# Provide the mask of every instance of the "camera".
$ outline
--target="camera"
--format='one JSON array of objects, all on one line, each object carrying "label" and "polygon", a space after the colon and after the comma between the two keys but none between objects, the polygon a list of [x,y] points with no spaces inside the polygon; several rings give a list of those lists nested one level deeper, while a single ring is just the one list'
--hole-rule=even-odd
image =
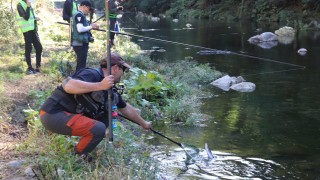
[{"label": "camera", "polygon": [[91,32],[89,32],[89,39],[88,39],[90,43],[93,43],[94,42],[94,38]]},{"label": "camera", "polygon": [[94,42],[94,37],[90,36],[89,38],[89,42],[92,43]]}]

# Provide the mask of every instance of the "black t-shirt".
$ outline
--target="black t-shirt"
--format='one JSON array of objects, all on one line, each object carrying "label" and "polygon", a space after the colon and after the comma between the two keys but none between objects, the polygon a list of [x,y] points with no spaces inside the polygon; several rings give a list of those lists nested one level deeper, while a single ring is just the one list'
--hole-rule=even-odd
[{"label": "black t-shirt", "polygon": [[[62,87],[63,86],[58,86],[56,90],[54,92],[58,91],[58,97],[55,92],[53,95],[46,100],[46,102],[42,105],[41,109],[48,113],[56,113],[62,111],[69,111],[68,108],[72,107],[76,107],[77,103],[75,99],[73,94],[69,94],[64,91]],[[104,78],[102,69],[86,68],[79,71],[72,76],[73,79],[76,79],[88,82],[101,82],[103,78]],[[116,104],[118,108],[124,108],[126,107],[126,103],[122,98],[120,94],[118,93],[116,88],[113,88],[114,96],[118,96]],[[104,91],[105,95],[104,97],[107,97],[107,92],[109,91]]]}]

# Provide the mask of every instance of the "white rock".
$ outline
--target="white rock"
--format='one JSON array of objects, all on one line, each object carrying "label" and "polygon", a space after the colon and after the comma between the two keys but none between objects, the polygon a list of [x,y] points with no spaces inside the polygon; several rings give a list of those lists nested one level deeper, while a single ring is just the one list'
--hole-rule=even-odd
[{"label": "white rock", "polygon": [[180,20],[176,19],[171,20],[174,22],[178,22]]},{"label": "white rock", "polygon": [[300,48],[297,52],[301,55],[306,55],[307,51],[308,50],[304,48]]},{"label": "white rock", "polygon": [[273,34],[275,33],[269,32],[265,32],[259,35],[254,36],[248,39],[249,42],[252,43],[256,44],[257,43],[264,42],[277,41],[278,39],[277,40],[277,35]]},{"label": "white rock", "polygon": [[294,36],[295,34],[295,30],[291,27],[285,26],[275,31],[275,34],[279,36]]},{"label": "white rock", "polygon": [[20,168],[21,166],[25,161],[23,160],[13,160],[15,161],[11,161],[7,163],[7,166],[11,168]]},{"label": "white rock", "polygon": [[30,166],[28,166],[25,170],[24,172],[26,176],[33,177],[35,176],[35,174]]},{"label": "white rock", "polygon": [[229,76],[230,75],[226,75],[212,82],[211,84],[225,91],[229,91],[231,85],[234,80],[234,79]]},{"label": "white rock", "polygon": [[255,89],[256,85],[254,83],[248,82],[240,82],[242,83],[235,84],[230,87],[230,89],[232,89],[236,91],[243,92],[253,92]]}]

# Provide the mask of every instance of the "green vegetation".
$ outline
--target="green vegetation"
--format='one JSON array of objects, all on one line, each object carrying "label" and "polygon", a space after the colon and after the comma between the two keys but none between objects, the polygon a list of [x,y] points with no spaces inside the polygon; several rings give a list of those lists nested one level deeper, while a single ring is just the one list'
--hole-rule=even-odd
[{"label": "green vegetation", "polygon": [[[19,156],[27,161],[26,165],[31,165],[40,178],[51,179],[57,178],[66,179],[122,179],[126,177],[130,179],[154,179],[157,169],[157,162],[149,156],[150,150],[144,143],[144,133],[138,138],[132,133],[139,131],[140,127],[127,123],[119,124],[115,132],[115,143],[109,144],[106,139],[98,146],[92,154],[95,159],[94,163],[86,163],[73,153],[73,146],[79,139],[75,137],[69,137],[50,133],[42,127],[39,117],[39,109],[41,105],[50,95],[53,89],[62,82],[64,78],[73,73],[76,64],[74,52],[68,46],[68,31],[67,26],[54,25],[55,20],[60,18],[60,15],[46,9],[48,2],[44,0],[38,0],[36,9],[43,9],[37,13],[44,17],[52,17],[39,25],[39,33],[44,49],[42,68],[42,75],[25,76],[26,65],[23,59],[24,54],[23,37],[17,30],[14,13],[3,7],[0,1],[1,12],[0,25],[1,29],[6,28],[5,34],[0,35],[1,42],[7,42],[0,46],[2,52],[6,52],[0,57],[0,100],[2,107],[0,112],[1,128],[1,134],[8,136],[10,129],[18,122],[12,111],[17,108],[22,108],[25,121],[27,125],[27,131],[21,130],[26,133],[27,138],[22,139],[19,143],[15,143],[14,151],[9,152]],[[140,48],[131,42],[129,37],[117,36],[118,44],[114,50],[122,54],[129,64],[134,66],[130,73],[125,74],[124,82],[127,88],[123,97],[140,110],[143,117],[155,124],[167,122],[188,125],[196,125],[196,120],[203,117],[198,113],[200,102],[199,98],[206,93],[202,87],[222,74],[206,65],[200,65],[195,62],[184,62],[176,66],[170,66],[166,64],[157,64],[151,61],[149,57],[139,54]],[[104,40],[105,36],[102,32],[94,32],[95,42],[90,46],[89,55],[89,66],[98,66],[99,60],[104,56],[106,40]],[[26,105],[17,105],[17,101],[26,101]],[[10,89],[17,89],[17,95],[10,93]],[[18,125],[23,128],[23,124]]]},{"label": "green vegetation", "polygon": [[290,23],[293,25],[302,27],[313,21],[317,21],[319,19],[320,3],[316,0],[238,0],[224,0],[226,1],[218,0],[178,0],[174,1],[164,0],[160,1],[140,0],[128,0],[125,5],[127,9],[139,11],[156,16],[160,14],[164,14],[167,16],[174,18],[208,18],[214,20],[224,21],[245,20]]}]

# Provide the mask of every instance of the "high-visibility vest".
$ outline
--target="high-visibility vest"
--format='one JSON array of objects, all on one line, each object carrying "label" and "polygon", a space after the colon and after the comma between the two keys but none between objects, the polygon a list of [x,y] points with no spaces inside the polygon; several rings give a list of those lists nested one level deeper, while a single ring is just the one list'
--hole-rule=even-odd
[{"label": "high-visibility vest", "polygon": [[[20,28],[23,33],[29,31],[34,30],[35,28],[35,17],[34,12],[31,6],[30,9],[30,16],[28,20],[26,20],[22,17],[20,16],[18,10],[16,16],[18,23],[18,24]],[[27,5],[24,1],[20,0],[19,2],[24,10],[26,11],[27,7]]]},{"label": "high-visibility vest", "polygon": [[78,10],[78,6],[76,1],[73,1],[72,8],[72,15],[76,14]]},{"label": "high-visibility vest", "polygon": [[109,17],[110,18],[117,18],[117,14],[111,14],[110,12]]}]

